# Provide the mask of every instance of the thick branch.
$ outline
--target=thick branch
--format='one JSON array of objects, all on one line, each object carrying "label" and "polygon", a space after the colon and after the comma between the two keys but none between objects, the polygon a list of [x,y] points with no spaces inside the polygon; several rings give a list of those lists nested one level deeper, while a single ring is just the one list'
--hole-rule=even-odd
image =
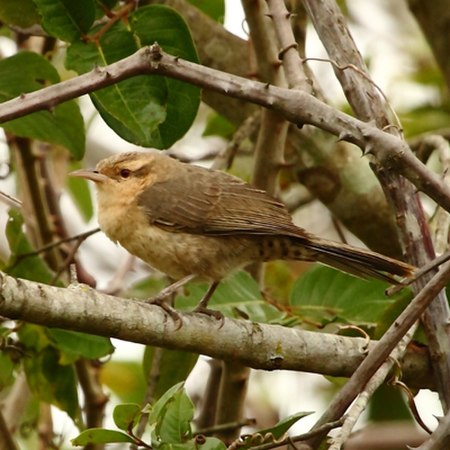
[{"label": "thick branch", "polygon": [[373,153],[377,159],[387,170],[393,169],[405,176],[420,190],[427,194],[448,211],[450,211],[450,189],[439,176],[427,169],[425,165],[415,157],[405,142],[396,137],[382,131],[371,124],[356,119],[324,103],[307,93],[268,85],[221,72],[173,57],[161,51],[159,45],[155,44],[144,48],[124,59],[103,68],[97,68],[90,72],[70,80],[65,81],[0,104],[0,123],[37,111],[49,109],[60,103],[139,74],[153,74],[164,75],[191,83],[232,97],[246,100],[277,111],[288,120],[299,125],[308,124],[314,125],[360,147],[366,153]]},{"label": "thick branch", "polygon": [[[350,376],[365,357],[365,340],[272,325],[258,324],[242,320],[225,319],[222,327],[212,319],[200,314],[183,314],[183,327],[177,330],[177,326],[160,307],[102,294],[84,285],[60,288],[14,278],[0,272],[0,315],[6,317],[50,327],[56,327],[93,334],[118,338],[123,340],[204,354],[216,358],[238,362],[253,368],[266,370],[283,369],[319,373],[335,376]],[[411,352],[405,359],[404,370],[406,381],[417,387],[429,386],[428,382],[431,378],[426,355]]]}]

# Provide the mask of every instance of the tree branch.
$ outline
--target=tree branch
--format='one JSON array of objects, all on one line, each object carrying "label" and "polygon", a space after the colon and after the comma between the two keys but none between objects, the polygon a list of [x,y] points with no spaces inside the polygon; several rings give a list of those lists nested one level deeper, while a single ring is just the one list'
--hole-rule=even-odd
[{"label": "tree branch", "polygon": [[356,119],[326,104],[305,92],[272,86],[221,72],[168,55],[156,43],[138,51],[134,54],[117,62],[102,68],[98,67],[86,74],[21,96],[0,104],[0,124],[36,111],[50,109],[58,104],[133,76],[145,74],[162,75],[177,79],[236,98],[246,100],[278,112],[288,120],[298,125],[310,124],[316,126],[360,147],[365,154],[373,154],[387,170],[395,170],[410,180],[419,190],[423,191],[448,211],[450,211],[450,187],[445,184],[439,176],[431,171],[413,155],[407,144],[400,139],[385,132],[368,123]]},{"label": "tree branch", "polygon": [[[60,288],[15,278],[0,272],[0,316],[41,325],[112,337],[143,344],[194,352],[225,360],[233,360],[256,369],[272,370],[281,369],[312,372],[335,376],[350,376],[366,356],[366,340],[279,326],[225,318],[223,327],[201,314],[182,314],[183,326],[177,330],[177,326],[160,307],[133,300],[123,299],[100,293],[84,285],[73,285],[68,288]],[[427,356],[416,351],[408,354],[404,361],[405,382],[414,387],[430,387],[431,375]]]}]

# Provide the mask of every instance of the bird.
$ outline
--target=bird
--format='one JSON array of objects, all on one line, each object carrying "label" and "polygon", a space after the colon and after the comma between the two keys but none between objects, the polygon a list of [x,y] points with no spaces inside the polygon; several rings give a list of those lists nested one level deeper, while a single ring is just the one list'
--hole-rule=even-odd
[{"label": "bird", "polygon": [[264,191],[228,173],[182,162],[160,152],[134,152],[117,153],[100,161],[94,169],[80,169],[69,174],[92,181],[96,184],[99,228],[111,239],[152,267],[166,274],[175,281],[153,298],[152,302],[164,307],[164,299],[192,279],[196,278],[209,281],[209,288],[194,310],[223,320],[221,313],[208,308],[208,302],[221,281],[231,273],[252,263],[274,260],[292,260],[315,261],[364,279],[375,278],[394,284],[402,284],[402,280],[413,276],[415,268],[408,264],[372,251],[320,238],[294,224],[285,205]]}]

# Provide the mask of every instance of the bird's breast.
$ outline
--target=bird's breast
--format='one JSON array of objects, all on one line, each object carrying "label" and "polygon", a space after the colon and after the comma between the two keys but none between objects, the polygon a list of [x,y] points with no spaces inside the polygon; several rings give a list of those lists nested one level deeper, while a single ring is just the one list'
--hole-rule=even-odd
[{"label": "bird's breast", "polygon": [[141,259],[153,268],[165,273],[174,279],[178,279],[191,274],[195,274],[202,278],[213,280],[220,280],[231,272],[244,266],[253,260],[258,251],[257,245],[252,241],[242,237],[220,236],[207,236],[182,232],[168,231],[150,223],[143,210],[139,206],[132,207],[124,205],[111,205],[107,208],[99,208],[98,220],[101,230],[112,240],[118,243],[131,253]]}]

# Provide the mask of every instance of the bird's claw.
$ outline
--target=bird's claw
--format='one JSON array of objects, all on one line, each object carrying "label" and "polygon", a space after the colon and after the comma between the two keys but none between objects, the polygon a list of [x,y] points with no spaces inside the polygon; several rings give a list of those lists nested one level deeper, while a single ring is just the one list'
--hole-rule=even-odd
[{"label": "bird's claw", "polygon": [[177,325],[175,329],[178,330],[182,327],[183,323],[183,320],[179,312],[174,308],[167,303],[164,299],[159,296],[157,296],[153,298],[146,301],[145,303],[150,304],[152,304],[161,307],[172,319]]},{"label": "bird's claw", "polygon": [[191,312],[196,313],[198,313],[206,315],[214,318],[219,321],[220,321],[220,325],[219,328],[222,328],[224,324],[224,315],[219,311],[210,309],[201,305],[199,305]]}]

